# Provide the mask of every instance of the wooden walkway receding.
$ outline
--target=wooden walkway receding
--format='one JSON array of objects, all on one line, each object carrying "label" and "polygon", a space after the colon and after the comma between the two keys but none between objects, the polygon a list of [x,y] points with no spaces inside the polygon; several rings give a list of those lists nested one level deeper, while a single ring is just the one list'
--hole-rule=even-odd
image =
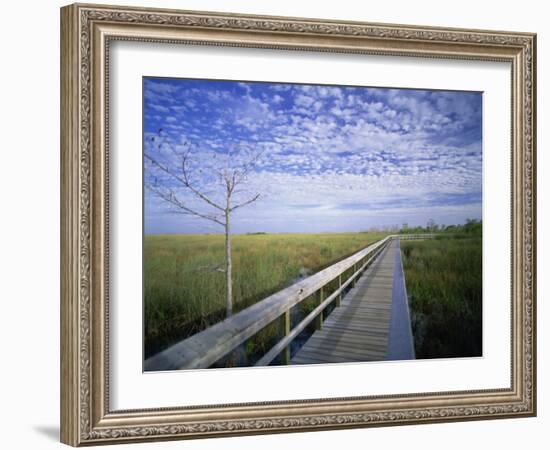
[{"label": "wooden walkway receding", "polygon": [[[415,358],[410,316],[401,258],[399,240],[435,238],[433,234],[418,235],[389,235],[328,267],[275,293],[208,328],[176,343],[146,360],[144,364],[144,371],[192,369],[210,368],[268,325],[279,319],[282,337],[254,364],[258,366],[268,366],[279,357],[279,364],[298,364],[369,361],[378,360],[406,360]],[[313,296],[317,297],[319,304],[297,323],[292,324],[291,309]],[[318,329],[297,351],[290,346],[312,322]],[[331,283],[331,287],[325,292],[325,287]],[[336,306],[326,315],[332,305]]]},{"label": "wooden walkway receding", "polygon": [[316,331],[298,351],[291,360],[291,364],[305,364],[373,361],[386,359],[390,335],[390,327],[392,316],[392,306],[394,275],[396,267],[396,252],[399,252],[399,240],[395,239],[389,244],[359,279],[355,287],[350,290],[342,301],[341,306],[334,309],[328,317],[322,324],[322,328]]}]

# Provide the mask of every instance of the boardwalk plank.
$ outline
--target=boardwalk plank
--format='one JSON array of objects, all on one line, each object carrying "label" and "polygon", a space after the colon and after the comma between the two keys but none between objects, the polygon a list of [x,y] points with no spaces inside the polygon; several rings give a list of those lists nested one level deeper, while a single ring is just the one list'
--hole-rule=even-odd
[{"label": "boardwalk plank", "polygon": [[349,349],[334,349],[328,352],[324,350],[311,348],[306,351],[305,350],[302,356],[305,359],[313,359],[321,361],[334,362],[358,362],[378,360],[383,358],[385,353],[385,349],[382,351],[371,350],[359,352],[353,351]]},{"label": "boardwalk plank", "polygon": [[[328,343],[333,345],[346,344],[362,346],[374,346],[385,345],[388,337],[375,337],[368,335],[357,336],[355,335],[347,335],[341,334],[339,335],[326,335],[322,337],[319,336],[310,338],[311,342],[311,345]],[[327,348],[330,349],[330,344]]]},{"label": "boardwalk plank", "polygon": [[390,325],[392,302],[392,292],[396,243],[392,242],[360,277],[355,286],[344,298],[340,307],[336,308],[325,321],[321,330],[317,330],[294,356],[291,361],[292,364],[310,364],[340,362],[349,362],[383,360],[386,354]]},{"label": "boardwalk plank", "polygon": [[[343,351],[344,350],[352,352],[356,352],[360,354],[365,353],[385,353],[386,347],[386,342],[381,343],[344,341],[336,341],[324,340],[322,341],[312,341],[308,346],[308,351],[318,351],[332,353],[339,350]],[[329,349],[327,351],[326,349],[328,345]]]}]

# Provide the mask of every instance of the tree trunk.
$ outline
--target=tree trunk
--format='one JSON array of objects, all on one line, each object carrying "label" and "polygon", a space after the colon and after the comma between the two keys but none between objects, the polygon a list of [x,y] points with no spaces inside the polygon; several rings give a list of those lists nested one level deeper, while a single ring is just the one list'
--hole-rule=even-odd
[{"label": "tree trunk", "polygon": [[226,316],[228,317],[232,315],[232,267],[231,252],[230,229],[230,214],[229,209],[226,209],[225,214],[225,235],[226,269]]}]

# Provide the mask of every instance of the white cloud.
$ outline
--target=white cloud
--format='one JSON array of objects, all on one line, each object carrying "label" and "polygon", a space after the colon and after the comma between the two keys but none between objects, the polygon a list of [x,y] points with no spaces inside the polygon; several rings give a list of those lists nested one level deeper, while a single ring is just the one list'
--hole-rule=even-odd
[{"label": "white cloud", "polygon": [[[466,143],[463,131],[473,126],[480,127],[481,117],[475,103],[453,93],[435,93],[407,90],[352,89],[329,86],[285,85],[256,85],[240,82],[242,92],[237,96],[226,90],[212,90],[206,95],[198,89],[188,89],[177,99],[179,104],[168,109],[163,102],[148,100],[153,111],[164,114],[163,119],[175,134],[201,146],[201,161],[228,148],[252,148],[263,153],[256,172],[250,177],[249,190],[262,193],[261,202],[235,222],[238,230],[249,231],[252,223],[260,224],[270,215],[279,217],[283,228],[284,220],[291,228],[294,219],[301,215],[322,224],[323,220],[331,222],[330,227],[343,229],[351,223],[363,228],[373,221],[401,219],[412,224],[428,215],[435,218],[449,214],[447,223],[453,223],[460,215],[479,216],[481,209],[477,199],[481,191],[481,139],[475,136]],[[446,196],[461,203],[443,205]],[[152,89],[151,94],[163,96],[162,89]],[[177,114],[168,115],[170,110]]]}]

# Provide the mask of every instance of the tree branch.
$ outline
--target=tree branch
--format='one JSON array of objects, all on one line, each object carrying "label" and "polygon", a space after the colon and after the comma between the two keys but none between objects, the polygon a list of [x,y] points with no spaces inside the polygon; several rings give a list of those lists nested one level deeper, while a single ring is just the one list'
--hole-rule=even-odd
[{"label": "tree branch", "polygon": [[236,169],[234,173],[234,184],[233,188],[239,185],[246,180],[247,177],[250,172],[256,165],[258,161],[263,154],[265,150],[261,150],[263,151],[258,152],[248,161],[241,166],[241,170]]},{"label": "tree branch", "polygon": [[242,203],[237,205],[230,208],[230,211],[234,211],[236,209],[247,205],[252,203],[257,200],[260,196],[260,194],[257,194],[257,195],[250,199]]},{"label": "tree branch", "polygon": [[198,197],[218,210],[222,211],[225,209],[217,204],[191,185],[186,172],[185,165],[186,156],[183,156],[182,168],[183,178],[178,175],[150,155],[144,152],[144,156],[155,166],[159,169],[166,173],[181,183],[193,193]]},{"label": "tree branch", "polygon": [[186,214],[194,215],[214,222],[222,226],[226,224],[215,216],[201,213],[194,210],[185,205],[182,201],[178,199],[176,195],[171,191],[165,192],[153,185],[149,184],[145,186],[162,199],[167,202],[175,206],[181,210]]},{"label": "tree branch", "polygon": [[[251,153],[251,147],[245,158],[240,161],[233,161],[233,151],[230,145],[226,149],[224,167],[212,167],[213,173],[219,177],[220,184],[224,186],[226,203],[222,206],[210,197],[211,193],[203,191],[196,182],[192,181],[190,175],[193,175],[192,169],[189,165],[191,161],[191,147],[188,142],[184,143],[185,148],[181,151],[177,150],[170,142],[166,142],[162,135],[162,129],[159,129],[158,149],[167,148],[178,161],[174,164],[169,159],[163,160],[161,154],[155,155],[144,152],[144,156],[154,170],[161,172],[191,192],[196,197],[223,214],[212,214],[201,212],[189,207],[177,196],[172,188],[165,186],[155,176],[153,182],[146,184],[149,189],[159,197],[176,208],[177,212],[184,214],[189,214],[212,221],[222,226],[226,226],[223,216],[230,212],[248,205],[259,199],[260,193],[241,203],[231,207],[231,200],[235,193],[243,192],[238,187],[247,180],[249,173],[253,170],[264,151]],[[151,138],[152,142],[157,139]]]}]

